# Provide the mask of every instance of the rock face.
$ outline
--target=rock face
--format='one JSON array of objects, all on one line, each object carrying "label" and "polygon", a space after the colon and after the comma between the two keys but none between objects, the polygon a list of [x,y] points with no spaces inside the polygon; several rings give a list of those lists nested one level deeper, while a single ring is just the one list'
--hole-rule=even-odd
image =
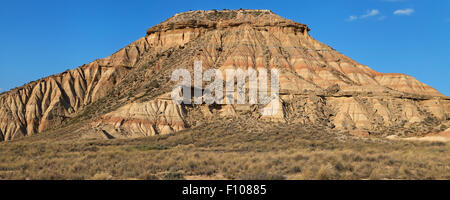
[{"label": "rock face", "polygon": [[[305,25],[281,17],[268,10],[225,10],[221,11],[192,11],[178,14],[147,30],[145,36],[110,56],[62,73],[33,82],[0,95],[0,140],[9,140],[57,128],[66,124],[80,124],[86,134],[107,136],[105,138],[146,136],[171,133],[217,119],[229,118],[235,120],[240,116],[255,120],[266,120],[270,123],[298,123],[362,133],[395,134],[424,133],[450,119],[450,99],[432,88],[407,75],[379,73],[339,53],[330,47],[315,40],[308,34],[309,28]],[[282,112],[272,117],[261,116],[259,110],[266,105],[174,105],[167,96],[175,83],[169,81],[172,71],[177,68],[185,68],[192,72],[193,61],[202,60],[204,70],[212,68],[219,69],[225,73],[225,69],[242,69],[277,68],[280,72],[280,108]]]},{"label": "rock face", "polygon": [[141,103],[130,103],[112,112],[105,115],[101,120],[94,122],[96,125],[103,133],[113,137],[121,137],[152,136],[159,134],[169,134],[178,131],[183,130],[185,126],[183,119],[185,115],[185,111],[180,104],[174,104],[169,95],[163,95],[165,96],[158,97],[154,100]]},{"label": "rock face", "polygon": [[0,135],[5,140],[9,140],[26,135],[37,133],[58,125],[64,120],[72,116],[89,104],[105,95],[111,89],[122,74],[126,73],[127,69],[119,66],[114,67],[99,65],[97,61],[73,70],[39,80],[8,92],[1,95],[0,100]]}]

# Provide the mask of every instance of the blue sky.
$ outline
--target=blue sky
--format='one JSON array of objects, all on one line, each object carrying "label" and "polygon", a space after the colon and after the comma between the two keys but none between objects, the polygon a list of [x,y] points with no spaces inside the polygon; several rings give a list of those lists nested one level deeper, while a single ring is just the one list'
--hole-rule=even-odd
[{"label": "blue sky", "polygon": [[189,0],[154,1],[132,0],[125,1],[103,0],[87,1],[51,0],[0,0],[0,90],[8,90],[34,80],[80,66],[96,59],[105,57],[145,35],[146,29],[159,23],[177,13],[191,10],[232,9],[246,8],[251,9],[269,9],[281,16],[307,25],[312,29],[310,33],[314,38],[328,45],[359,62],[381,72],[392,72],[409,74],[450,97],[450,0],[332,0],[252,1],[237,0],[217,1],[195,1]]}]

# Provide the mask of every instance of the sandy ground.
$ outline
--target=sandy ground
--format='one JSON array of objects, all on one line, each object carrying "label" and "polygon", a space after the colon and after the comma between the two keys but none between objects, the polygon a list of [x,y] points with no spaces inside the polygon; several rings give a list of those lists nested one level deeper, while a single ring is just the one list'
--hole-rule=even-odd
[{"label": "sandy ground", "polygon": [[415,137],[401,138],[395,135],[392,135],[385,138],[389,139],[399,140],[418,141],[422,141],[441,142],[449,142],[450,140],[450,128],[438,134],[429,134],[423,137]]}]

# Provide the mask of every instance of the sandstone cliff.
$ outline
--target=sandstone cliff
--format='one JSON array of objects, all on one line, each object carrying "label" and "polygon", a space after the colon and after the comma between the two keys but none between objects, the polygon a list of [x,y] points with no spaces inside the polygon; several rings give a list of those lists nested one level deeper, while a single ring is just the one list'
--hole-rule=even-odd
[{"label": "sandstone cliff", "polygon": [[[105,138],[146,136],[171,133],[205,123],[227,118],[238,120],[242,117],[253,120],[265,120],[274,123],[300,123],[306,126],[319,126],[339,130],[365,130],[379,134],[424,134],[450,119],[450,99],[432,88],[405,74],[385,74],[377,72],[341,54],[332,48],[313,39],[308,33],[309,29],[306,25],[285,19],[267,10],[226,10],[222,11],[193,11],[177,14],[160,24],[148,29],[145,36],[110,56],[72,70],[36,81],[2,94],[0,98],[0,140],[9,140],[70,124],[79,124],[85,135]],[[202,60],[204,69],[213,68],[220,69],[239,68],[243,69],[276,68],[280,70],[280,108],[282,112],[272,117],[262,117],[258,110],[266,105],[174,105],[168,98],[168,94],[175,83],[169,82],[171,73],[175,68],[185,68],[191,71],[195,60]]]}]

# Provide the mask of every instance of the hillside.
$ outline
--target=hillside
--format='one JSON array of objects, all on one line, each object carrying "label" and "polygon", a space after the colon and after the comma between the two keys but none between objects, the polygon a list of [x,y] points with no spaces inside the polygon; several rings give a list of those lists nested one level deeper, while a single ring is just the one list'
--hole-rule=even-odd
[{"label": "hillside", "polygon": [[[76,137],[87,139],[91,138],[104,139],[137,137],[169,134],[222,120],[238,121],[244,118],[251,124],[258,124],[261,120],[274,126],[278,124],[311,126],[323,129],[380,136],[396,135],[401,136],[420,136],[440,130],[442,126],[447,126],[450,118],[450,99],[432,88],[405,74],[386,74],[377,72],[353,60],[311,37],[307,26],[281,17],[268,10],[214,10],[210,11],[192,11],[178,14],[147,30],[145,36],[107,57],[65,72],[41,79],[1,94],[0,99],[0,140],[11,140],[47,131],[57,131],[69,126],[78,127],[72,132]],[[204,69],[255,68],[280,69],[280,114],[270,117],[262,117],[258,110],[268,105],[174,105],[168,95],[176,83],[170,81],[171,72],[179,67],[192,71],[194,61],[202,61]]]}]

